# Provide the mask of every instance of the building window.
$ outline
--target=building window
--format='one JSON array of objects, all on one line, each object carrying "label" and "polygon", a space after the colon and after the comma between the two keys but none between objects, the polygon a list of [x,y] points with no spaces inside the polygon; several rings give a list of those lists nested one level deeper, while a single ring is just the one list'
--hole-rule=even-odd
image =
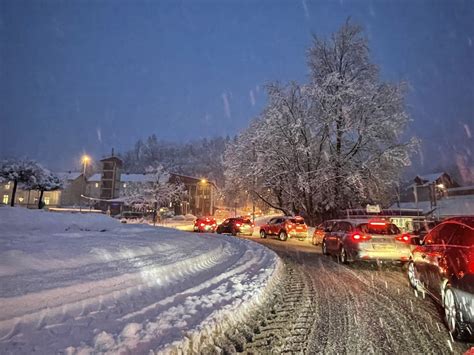
[{"label": "building window", "polygon": [[3,200],[1,201],[5,204],[8,204],[9,196],[10,195],[3,195]]},{"label": "building window", "polygon": [[44,197],[44,201],[45,205],[49,205],[50,203],[50,198],[48,197]]},{"label": "building window", "polygon": [[8,190],[10,187],[10,182],[5,185],[5,189]]},{"label": "building window", "polygon": [[95,185],[96,188],[99,188],[99,183],[96,182]]}]

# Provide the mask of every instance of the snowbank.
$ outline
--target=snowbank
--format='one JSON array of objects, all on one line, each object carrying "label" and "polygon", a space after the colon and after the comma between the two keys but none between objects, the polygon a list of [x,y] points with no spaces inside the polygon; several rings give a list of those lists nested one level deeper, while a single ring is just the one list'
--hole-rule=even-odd
[{"label": "snowbank", "polygon": [[139,352],[199,351],[200,347],[212,341],[212,336],[246,316],[253,309],[260,304],[278,278],[281,265],[277,255],[260,245],[228,236],[184,233],[176,230],[135,225],[124,225],[106,216],[57,213],[0,206],[0,353],[44,353]]}]

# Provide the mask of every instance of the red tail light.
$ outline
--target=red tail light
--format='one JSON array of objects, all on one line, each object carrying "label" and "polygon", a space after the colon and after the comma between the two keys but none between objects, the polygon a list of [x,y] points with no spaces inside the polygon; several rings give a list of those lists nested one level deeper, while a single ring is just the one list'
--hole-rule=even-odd
[{"label": "red tail light", "polygon": [[242,225],[240,223],[236,223],[236,226],[239,227]]},{"label": "red tail light", "polygon": [[409,234],[403,234],[401,235],[396,237],[395,239],[398,241],[406,243],[410,243],[411,237]]},{"label": "red tail light", "polygon": [[472,246],[470,252],[468,252],[467,257],[467,265],[468,273],[470,274],[474,274],[474,250]]},{"label": "red tail light", "polygon": [[367,241],[371,239],[371,236],[362,234],[363,233],[354,233],[352,236],[353,241],[360,242]]}]

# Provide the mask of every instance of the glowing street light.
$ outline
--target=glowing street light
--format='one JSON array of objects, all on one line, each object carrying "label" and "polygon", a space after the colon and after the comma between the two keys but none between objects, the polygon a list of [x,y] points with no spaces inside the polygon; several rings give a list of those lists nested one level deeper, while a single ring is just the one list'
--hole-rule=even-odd
[{"label": "glowing street light", "polygon": [[87,164],[91,161],[91,158],[87,155],[83,155],[81,159],[81,160],[83,164],[83,173],[85,176]]}]

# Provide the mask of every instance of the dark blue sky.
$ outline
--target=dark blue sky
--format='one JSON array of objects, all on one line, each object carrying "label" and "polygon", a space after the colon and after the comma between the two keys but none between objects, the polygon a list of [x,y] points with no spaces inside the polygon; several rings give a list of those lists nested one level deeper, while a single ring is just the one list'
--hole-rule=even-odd
[{"label": "dark blue sky", "polygon": [[308,72],[305,55],[313,33],[324,36],[337,30],[348,16],[365,27],[375,62],[380,65],[383,78],[389,80],[407,80],[410,84],[408,103],[414,121],[409,131],[424,139],[422,169],[427,170],[456,161],[456,152],[471,165],[474,127],[474,1],[232,1],[33,1],[0,0],[0,156],[27,156],[38,159],[54,169],[73,169],[83,151],[98,159],[113,147],[120,151],[130,148],[137,139],[156,133],[159,138],[176,141],[236,133],[247,125],[250,119],[259,113],[265,104],[264,84],[273,81],[306,80]]}]

